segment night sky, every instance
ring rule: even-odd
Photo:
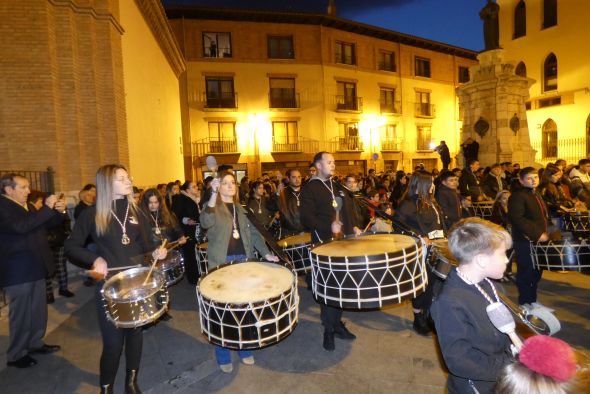
[[[483,49],[483,43],[482,24],[479,18],[479,10],[485,6],[486,0],[336,0],[337,16],[344,18],[430,39],[478,51]],[[327,0],[162,0],[164,5],[193,5],[217,7],[317,12],[322,13],[326,11]]]

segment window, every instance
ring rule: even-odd
[[[430,78],[431,76],[430,64],[430,60],[425,58],[417,57],[415,57],[415,75],[418,76]]]
[[[381,134],[382,138],[381,141],[382,150],[399,150],[400,148],[399,143],[397,139],[396,128],[396,124],[387,124],[381,127]]]
[[[231,41],[231,37],[230,33],[212,32],[202,32],[203,50],[203,56],[210,58],[232,58]]]
[[[552,53],[546,57],[544,64],[544,81],[543,88],[544,86],[544,91],[548,91],[557,90],[558,84],[557,78],[558,74],[557,75],[558,70],[557,59],[555,55]]]
[[[294,57],[293,40],[292,36],[268,36],[268,57],[272,59],[293,59]]]
[[[538,101],[538,108],[542,108],[559,105],[561,104],[561,97],[557,96],[559,97],[553,97],[545,99],[542,99]]]
[[[542,159],[553,158],[557,158],[558,152],[557,138],[558,134],[556,123],[552,119],[548,119],[543,125],[542,130]]]
[[[590,157],[590,115],[589,115],[586,121],[586,157]]]
[[[339,131],[338,150],[348,150],[355,151],[362,150],[360,141],[359,136],[359,130],[357,122],[339,122]]]
[[[417,125],[417,150],[430,150],[431,134],[431,125]]]
[[[355,52],[355,45],[353,44],[336,41],[335,50],[335,62],[341,64],[356,65]]]
[[[292,151],[298,151],[298,126],[297,121],[272,121],[273,139],[273,151],[277,152]]]
[[[298,108],[295,91],[295,79],[291,78],[269,78],[270,88],[270,108]]]
[[[417,91],[416,96],[415,115],[418,116],[428,117],[433,116],[433,109],[430,103],[430,92],[425,92]]]
[[[234,90],[233,78],[229,77],[206,77],[206,108],[236,108],[236,102]]]
[[[546,28],[551,27],[557,25],[557,0],[543,0],[543,23],[542,28]]]
[[[515,70],[515,74],[522,77],[526,77],[527,75],[526,67],[525,63],[521,61],[521,62],[518,63]]]
[[[237,152],[237,148],[235,128],[235,122],[208,122],[209,129],[209,133],[210,153]]]
[[[337,97],[336,95],[337,110],[346,110],[359,111],[359,101],[356,95],[356,84],[349,82],[337,82]]]
[[[396,71],[395,56],[396,55],[392,52],[384,51],[380,51],[379,54],[378,65],[378,69],[383,71],[387,71],[394,72]]]
[[[395,107],[395,89],[391,88],[380,88],[380,108],[382,113],[398,113]]]
[[[459,83],[464,83],[469,82],[469,69],[468,67],[460,66],[458,68],[458,79]]]
[[[526,7],[525,2],[522,0],[516,5],[514,12],[514,28],[513,39],[525,36],[526,34]]]

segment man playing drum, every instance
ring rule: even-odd
[[[304,227],[312,233],[312,243],[324,242],[332,238],[333,234],[360,234],[359,223],[355,223],[355,216],[352,212],[353,202],[350,196],[339,183],[332,180],[335,169],[335,164],[333,154],[326,152],[318,152],[314,158],[313,163],[318,173],[303,187],[300,197],[301,207],[300,211],[301,221]],[[323,346],[325,350],[331,351],[335,350],[334,337],[349,340],[353,340],[357,337],[349,331],[341,320],[343,310],[320,303],[321,318],[324,329],[324,335]]]
[[[303,232],[303,227],[300,220],[300,211],[301,175],[300,170],[291,169],[287,171],[286,176],[288,180],[288,185],[285,187],[282,182],[280,182],[276,193],[278,197],[278,206],[281,216],[281,232],[282,236],[297,234]]]

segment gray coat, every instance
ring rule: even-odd
[[[232,232],[232,214],[228,212],[225,205],[218,205],[213,208],[207,206],[201,213],[200,219],[202,227],[207,230],[208,246],[207,252],[208,264],[210,269],[224,263],[227,255],[227,250]],[[244,247],[249,260],[255,260],[254,247],[263,256],[270,254],[262,236],[258,231],[249,221],[242,206],[236,203],[236,212],[239,230]]]

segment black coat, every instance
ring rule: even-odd
[[[295,192],[290,186],[286,186],[278,199],[277,204],[281,215],[280,220],[282,229],[284,230],[283,235],[295,234],[303,232],[304,229],[301,223],[300,216],[300,206],[299,195],[301,190]]]
[[[431,232],[435,230],[444,230],[443,217],[443,213],[436,210],[430,206],[426,209],[418,210],[418,201],[414,198],[406,198],[400,202],[394,214],[394,220],[409,228],[421,236],[426,236]]]
[[[440,184],[436,190],[435,197],[443,212],[446,228],[449,228],[463,217],[463,212],[461,202],[461,197],[457,190],[453,190],[442,184]]]
[[[435,148],[435,149],[439,154],[441,158],[442,163],[445,164],[446,162],[447,166],[451,161],[450,152],[448,147],[445,143],[445,145],[440,145]]]
[[[478,197],[483,193],[480,183],[476,175],[467,167],[463,172],[459,180],[459,189],[462,196],[466,197],[471,196],[472,202],[476,202]]]
[[[493,174],[489,173],[483,180],[481,185],[484,193],[489,197],[495,199],[496,195],[502,190],[507,190],[508,185],[504,179],[500,177],[500,183],[499,185],[498,180]]]
[[[181,193],[173,196],[172,211],[175,215],[185,235],[193,239],[195,236],[196,224],[192,225],[186,224],[182,222],[183,218],[187,218],[192,219],[198,223],[199,223],[199,209],[198,205],[194,200],[187,196]]]
[[[512,225],[512,233],[514,241],[520,241],[529,240],[536,242],[544,232],[547,232],[548,220],[548,212],[542,198],[533,189],[522,187],[518,187],[512,193],[508,201],[508,214],[509,220]]]
[[[54,269],[54,258],[48,242],[47,232],[48,228],[59,224],[65,219],[65,215],[51,209],[45,205],[37,211],[32,204],[28,204],[29,210],[26,210],[15,202],[4,196],[0,196],[0,288],[39,280],[45,278],[48,274],[52,274]]]

